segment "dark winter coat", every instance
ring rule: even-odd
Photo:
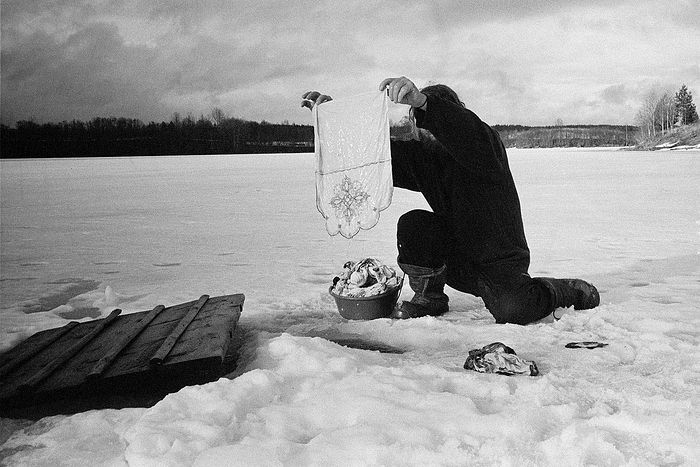
[[[394,186],[422,193],[435,214],[443,218],[454,236],[455,251],[451,269],[458,265],[466,275],[475,274],[506,279],[509,275],[527,273],[530,256],[524,232],[519,198],[509,166],[505,148],[497,132],[484,123],[471,111],[461,106],[434,96],[428,96],[427,111],[415,110],[416,124],[430,134],[421,131],[421,141],[392,141],[391,147]],[[473,292],[468,284],[461,283],[454,271],[448,277],[448,285],[466,292]]]

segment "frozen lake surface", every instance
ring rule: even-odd
[[[348,322],[340,317],[326,288],[346,260],[372,256],[396,267],[395,224],[402,212],[426,206],[420,195],[399,189],[376,227],[349,240],[328,236],[315,205],[313,154],[1,161],[0,352],[42,329],[106,315],[115,307],[131,313],[193,300],[203,295],[246,294],[241,324],[246,340],[236,378],[181,390],[151,408],[94,411],[31,422],[0,420],[0,458],[10,465],[230,465],[233,458],[243,465],[498,464],[515,465],[692,465],[700,460],[700,389],[700,151],[642,152],[566,150],[509,150],[511,166],[521,198],[525,227],[532,254],[531,275],[585,278],[599,287],[602,306],[588,311],[567,310],[559,322],[548,319],[530,326],[496,325],[480,299],[448,289],[452,311],[443,317],[401,321]],[[538,365],[543,375],[536,378],[478,374],[461,369],[469,350],[501,340]],[[345,347],[334,343],[351,340],[379,343],[405,351],[395,355]],[[565,342],[600,340],[611,345],[595,350],[564,349]],[[412,297],[406,285],[401,298]]]

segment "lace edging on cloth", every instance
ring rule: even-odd
[[[331,236],[339,234],[346,238],[351,238],[361,230],[369,230],[379,222],[380,212],[391,204],[393,189],[388,118],[387,114],[388,98],[384,92],[361,94],[345,101],[333,101],[314,107],[315,148],[316,162],[316,202],[318,210],[326,220],[326,229]]]

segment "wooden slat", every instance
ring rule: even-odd
[[[41,344],[29,349],[27,352],[10,361],[0,368],[0,378],[4,378],[8,374],[16,368],[36,355],[56,341],[79,324],[77,321],[71,321],[57,330],[53,335]]]
[[[100,377],[105,370],[128,345],[150,324],[153,319],[157,316],[165,309],[164,305],[158,305],[134,325],[132,330],[128,330],[125,336],[104,355],[95,365],[87,376],[88,379],[95,379]]]
[[[198,301],[180,321],[173,331],[167,336],[160,347],[150,360],[150,365],[161,365],[179,338],[189,325],[194,319],[210,297],[207,295],[202,295]]]
[[[30,377],[29,379],[19,386],[19,391],[33,391],[38,385],[42,381],[52,373],[60,366],[69,360],[96,336],[121,313],[121,309],[116,309],[111,312],[109,316],[98,323],[92,331],[86,335],[76,343],[57,356],[51,363]]]
[[[212,331],[229,339],[229,331],[235,328],[241,313],[240,305],[245,297],[241,294],[218,297],[211,296],[168,354],[163,365],[168,365],[185,361],[209,357],[213,355],[219,356],[224,354],[222,348],[228,345],[224,339],[212,338]],[[169,307],[160,315],[129,345],[103,374],[102,378],[114,378],[124,374],[132,374],[138,372],[147,372],[151,368],[150,359],[157,351],[165,339],[194,304],[195,300],[184,304]]]

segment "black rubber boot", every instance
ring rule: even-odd
[[[567,308],[573,306],[575,310],[583,310],[595,308],[600,304],[600,297],[596,287],[591,284],[580,279],[533,278],[544,284],[548,289],[552,296],[552,311],[558,308]]]
[[[424,267],[399,263],[399,266],[402,270],[409,278],[409,284],[414,293],[414,297],[408,302],[404,301],[400,305],[396,307],[391,316],[392,318],[399,319],[415,318],[425,316],[435,316],[443,314],[449,310],[448,301],[448,297],[443,291],[446,279],[445,266],[435,269]]]

